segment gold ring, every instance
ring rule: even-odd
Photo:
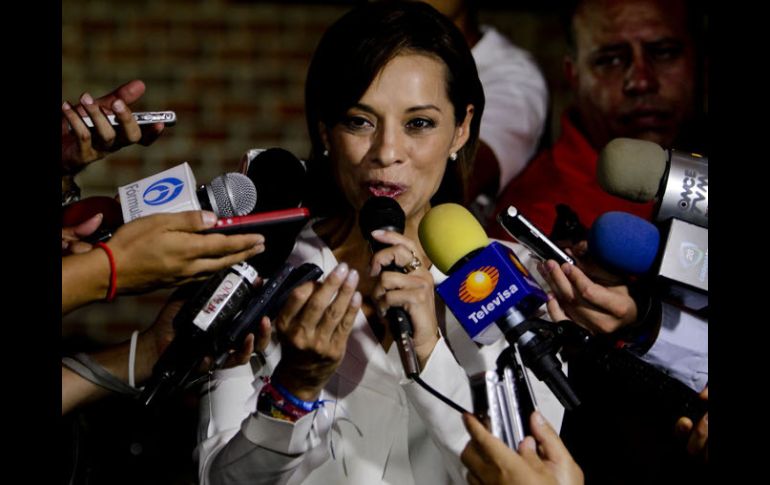
[[[414,251],[411,251],[413,256],[413,260],[406,266],[407,272],[409,273],[416,270],[422,266],[422,262],[421,261],[417,256]]]

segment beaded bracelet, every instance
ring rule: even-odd
[[[269,377],[264,377],[265,386],[263,386],[259,396],[257,410],[262,413],[277,419],[295,422],[310,412],[324,405],[323,401],[319,400],[311,402],[302,400],[293,395],[285,388],[279,384],[275,383],[271,383]]]

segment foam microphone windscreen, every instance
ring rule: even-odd
[[[449,274],[454,266],[475,250],[485,248],[490,242],[485,232],[475,217],[464,207],[458,204],[448,203],[433,207],[423,218],[420,223],[418,233],[420,241],[430,260],[442,273]]]
[[[257,203],[253,211],[255,213],[298,207],[302,202],[305,192],[307,183],[305,165],[294,155],[285,149],[274,147],[260,152],[250,160],[246,173],[248,177],[254,184],[259,195]]]
[[[661,181],[666,171],[668,162],[668,154],[662,147],[655,143],[642,140],[627,138],[616,138],[609,142],[600,153],[597,166],[597,179],[601,187],[607,192],[630,201],[641,202],[647,202],[653,200],[659,192]]]
[[[381,229],[394,231],[399,233],[403,233],[405,226],[405,215],[401,207],[398,202],[391,198],[381,196],[377,197],[372,197],[365,202],[359,214],[359,225],[365,238],[369,243],[374,253],[390,245],[378,241],[372,237],[371,232],[375,230]]]
[[[634,215],[623,212],[616,211],[603,214],[596,219],[589,232],[588,239],[588,249],[591,255],[602,264],[623,273],[637,275],[647,272],[652,266],[656,259],[660,244],[660,235],[656,226],[646,220]]]
[[[254,184],[259,195],[256,205],[252,213],[258,213],[297,207],[301,206],[306,190],[307,178],[304,164],[290,152],[284,149],[274,147],[264,150],[251,150],[244,157],[249,161],[245,173]],[[265,236],[265,251],[248,260],[256,268],[262,277],[269,277],[281,268],[293,249],[298,234],[305,225],[305,221],[296,222],[266,227],[259,232]]]

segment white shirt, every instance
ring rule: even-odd
[[[459,456],[469,439],[458,412],[450,408],[413,382],[405,379],[396,346],[385,352],[369,326],[363,313],[358,312],[343,361],[321,394],[321,399],[330,400],[323,408],[292,423],[254,413],[261,383],[247,365],[217,372],[202,399],[198,454],[201,484],[239,483],[347,484],[391,483],[400,485],[446,483],[465,483],[464,472]],[[479,348],[467,336],[452,316],[446,318],[446,337],[450,342],[454,355],[442,337],[419,376],[434,388],[468,410],[472,409],[467,373],[494,369],[494,361],[506,344],[502,341],[495,345]],[[327,275],[338,263],[330,249],[319,239],[309,224],[300,236],[290,259],[291,263],[310,262],[317,264]],[[563,408],[543,384],[530,376],[541,411],[559,429]],[[258,374],[269,375],[280,358],[280,348],[267,354],[268,364]]]
[[[514,45],[491,26],[481,26],[482,37],[472,50],[485,96],[485,105],[480,127],[480,139],[491,148],[500,165],[500,183],[498,194],[526,165],[534,154],[543,130],[548,110],[548,92],[544,77],[528,52]]]
[[[640,358],[656,367],[685,384],[697,392],[703,391],[708,382],[708,321],[699,318],[670,304],[662,303],[662,309],[663,313],[661,327],[653,346]]]

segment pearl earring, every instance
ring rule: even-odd
[[[454,152],[449,155],[450,160],[455,161],[457,160],[458,156],[456,152]]]
[[[323,154],[324,157],[328,157],[329,155],[329,151],[325,149],[322,154]]]

